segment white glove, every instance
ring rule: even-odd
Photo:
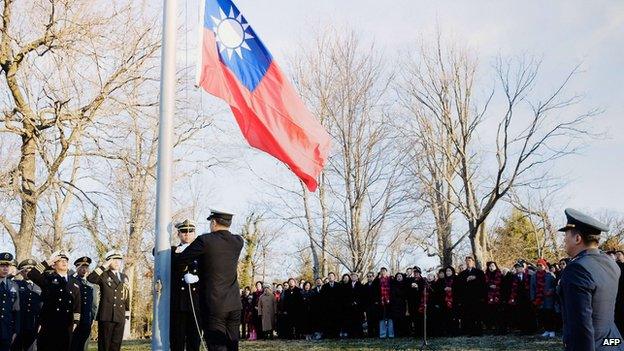
[[[50,255],[50,256],[46,261],[47,263],[51,265],[53,264],[60,259],[60,256],[62,252],[59,250],[60,251],[56,251]]]
[[[184,276],[184,279],[185,283],[190,284],[196,283],[199,281],[199,277],[196,275],[190,273],[186,273]]]
[[[184,251],[190,244],[186,243],[188,244],[183,244],[177,247],[175,251],[175,253],[180,253]]]

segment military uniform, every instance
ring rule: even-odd
[[[181,253],[174,253],[176,262],[189,263],[197,259],[199,263],[200,307],[202,314],[202,326],[206,342],[209,350],[238,350],[239,329],[241,317],[241,304],[237,274],[238,261],[243,245],[243,240],[241,236],[231,234],[228,230],[220,230],[199,236]],[[225,212],[211,210],[211,215],[208,220],[218,219],[226,221],[231,221],[233,215]]]
[[[90,283],[98,285],[100,294],[97,316],[98,326],[98,351],[119,351],[122,343],[125,321],[130,316],[129,307],[129,294],[128,279],[126,275],[120,272],[116,273],[102,266],[100,266],[88,275],[87,279]],[[122,255],[118,252],[113,251],[108,253],[105,257],[106,260],[115,259],[122,259]]]
[[[618,293],[616,301],[615,322],[620,332],[620,334],[624,334],[624,262],[620,262],[616,262],[620,269],[621,273],[618,286]]]
[[[171,278],[172,277],[171,285],[170,314],[171,319],[170,328],[170,345],[172,351],[198,351],[200,344],[200,337],[197,326],[201,326],[198,296],[199,290],[199,283],[188,284],[185,280],[185,275],[188,274],[197,277],[199,273],[198,268],[198,261],[196,258],[187,264],[176,262],[176,256],[173,254]],[[177,231],[195,231],[195,225],[186,219],[185,221],[176,225]],[[180,245],[177,247],[172,247],[172,252],[186,245]],[[195,319],[197,317],[197,324]]]
[[[42,305],[42,289],[32,281],[28,279],[15,280],[19,288],[20,308],[20,327],[12,347],[12,351],[28,351],[33,350],[39,326],[39,317]],[[37,262],[32,259],[28,259],[19,263],[18,270],[36,267]]]
[[[80,291],[78,283],[70,276],[61,276],[56,271],[47,272],[53,268],[45,261],[35,266],[27,275],[27,278],[31,280],[41,288],[42,292],[42,306],[39,320],[41,328],[37,338],[37,351],[68,351],[70,347],[73,328],[77,325],[80,319]],[[62,259],[68,259],[67,254],[60,254]]]
[[[16,334],[19,329],[20,317],[19,313],[20,307],[19,296],[18,292],[19,288],[16,283],[8,277],[0,278],[0,351],[9,351],[12,343]],[[9,253],[0,253],[0,265],[13,265],[13,256]]]
[[[576,350],[581,351],[604,350],[624,350],[621,336],[614,322],[614,312],[620,269],[614,261],[604,253],[595,248],[591,248],[578,253],[563,270],[558,289],[562,307],[563,325],[563,338],[565,350],[569,351]],[[584,235],[595,236],[608,229],[605,225],[586,215],[572,209],[566,209],[568,224],[559,231],[577,229]]]
[[[74,351],[81,351],[86,350],[86,345],[91,332],[91,327],[95,316],[96,310],[94,300],[94,289],[90,283],[84,278],[74,274],[74,278],[78,283],[80,288],[81,304],[81,314],[79,323],[73,334],[71,350]],[[78,259],[73,263],[77,268],[84,265],[89,266],[92,262],[90,258],[85,256]]]

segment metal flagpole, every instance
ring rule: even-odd
[[[175,105],[175,75],[176,63],[175,59],[177,20],[177,0],[163,0],[163,26],[161,60],[161,69],[159,134],[158,157],[156,214],[154,287],[153,304],[152,350],[163,351],[169,351],[170,297],[170,278],[171,264],[170,238],[172,167],[172,123]]]

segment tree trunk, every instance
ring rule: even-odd
[[[33,136],[34,131],[30,131],[22,138],[21,155],[19,166],[19,170],[22,178],[21,211],[21,222],[18,237],[14,239],[16,258],[19,261],[30,257],[32,252],[35,222],[37,211],[37,196],[35,187],[36,167],[35,161],[36,159],[36,145]]]
[[[478,227],[471,226],[470,231],[470,240],[472,251],[475,261],[477,268],[483,269],[487,256],[488,258],[487,238],[485,228],[485,224],[481,223]]]
[[[452,266],[453,262],[453,244],[451,240],[451,226],[450,223],[438,224],[439,231],[438,232],[439,242],[438,240],[439,245],[438,249],[441,254],[440,257],[440,262],[444,268],[445,267]]]

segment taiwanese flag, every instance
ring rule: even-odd
[[[317,179],[326,161],[330,146],[330,137],[320,123],[310,113],[267,49],[231,0],[204,0],[203,5],[202,22],[203,26],[200,33],[201,48],[197,82],[207,92],[224,100],[229,104],[241,131],[250,145],[270,154],[286,164],[306,185],[311,192],[317,189]]]

